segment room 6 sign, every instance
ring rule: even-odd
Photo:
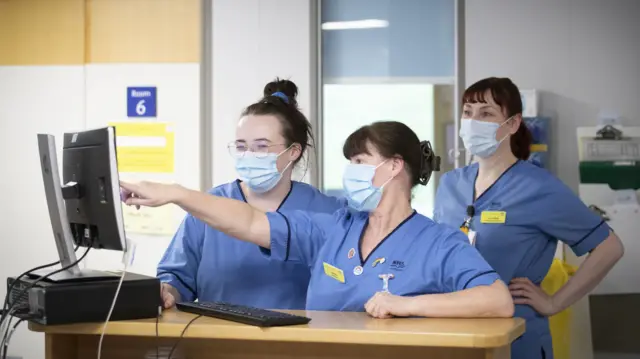
[[[127,117],[157,117],[157,87],[127,87]]]

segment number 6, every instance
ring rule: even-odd
[[[139,115],[144,115],[146,112],[145,100],[140,100],[136,105],[136,113]]]

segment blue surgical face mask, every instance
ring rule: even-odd
[[[269,191],[275,187],[282,177],[282,173],[277,168],[277,160],[280,155],[290,149],[288,148],[279,154],[273,153],[265,153],[246,152],[241,156],[236,158],[236,163],[235,167],[240,179],[247,185],[250,190],[256,193],[264,193]],[[293,163],[289,162],[282,172],[284,172]]]
[[[383,187],[394,178],[392,177],[380,187],[373,186],[373,180],[376,169],[386,162],[383,162],[377,166],[362,164],[348,164],[343,175],[343,188],[350,207],[358,211],[370,212],[377,208],[382,197]]]
[[[498,141],[496,137],[497,130],[504,124],[513,118],[509,118],[501,124],[473,119],[462,119],[459,135],[462,138],[465,149],[471,154],[483,158],[491,157],[497,150],[500,143],[510,135],[507,135]]]

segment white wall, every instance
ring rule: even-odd
[[[113,122],[142,122],[147,121],[172,123],[174,128],[175,148],[174,173],[160,174],[132,173],[120,173],[122,180],[152,180],[179,184],[198,190],[200,183],[200,107],[199,64],[193,63],[171,64],[121,64],[86,64],[86,128],[104,127]],[[158,262],[168,246],[171,236],[163,235],[144,235],[136,233],[127,233],[127,237],[135,242],[137,246],[135,260],[129,271],[155,276]],[[126,88],[130,86],[157,86],[157,118],[147,119],[127,119]],[[99,269],[114,269],[120,266],[122,253],[113,251],[97,251],[89,254],[84,262],[89,267]],[[184,215],[184,211],[172,205],[173,212],[169,225],[176,231]]]
[[[0,298],[4,298],[6,291],[5,279],[10,276],[16,276],[30,268],[58,260],[46,203],[40,168],[36,133],[51,133],[57,136],[58,160],[61,161],[62,133],[66,130],[84,128],[84,97],[84,66],[1,66],[0,71],[0,157],[2,200],[0,215],[2,226],[2,248],[0,252]],[[41,358],[44,351],[44,342],[42,334],[28,333],[24,324],[12,339],[11,353],[20,353],[27,359]]]
[[[227,144],[235,138],[235,127],[243,109],[261,98],[264,86],[276,77],[288,78],[295,82],[299,89],[298,101],[303,113],[309,117],[315,96],[314,77],[312,62],[315,61],[312,38],[312,0],[213,0],[212,17],[213,30],[212,63],[212,91],[213,95],[212,114],[212,141],[213,161],[212,172],[213,184],[217,185],[235,179],[236,175],[232,160],[227,151]],[[311,178],[311,167],[304,178]]]
[[[482,0],[466,0],[466,77],[468,85],[484,77],[495,76],[508,76],[522,89],[536,88],[543,91],[541,98],[541,114],[552,117],[552,132],[550,144],[552,167],[560,178],[577,192],[578,185],[578,162],[576,127],[595,125],[600,110],[618,111],[626,125],[640,125],[640,20],[640,1],[636,0]],[[586,299],[574,305],[571,352],[574,359],[592,359],[590,332]]]

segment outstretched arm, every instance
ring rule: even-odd
[[[174,203],[192,215],[216,229],[238,239],[256,244],[265,248],[270,248],[270,228],[266,213],[255,208],[246,203],[232,199],[220,197],[197,191],[191,190],[176,184],[171,185],[147,182],[131,183],[121,182],[121,186],[125,191],[124,197],[126,205],[157,207],[170,203]]]
[[[193,216],[212,227],[237,239],[256,244],[266,249],[265,254],[276,260],[300,262],[310,265],[327,238],[326,232],[335,227],[334,215],[340,215],[340,211],[333,215],[295,211],[263,212],[244,202],[186,189],[181,186],[147,182],[134,184],[121,182],[121,186],[125,191],[123,199],[127,205],[156,207],[171,203],[178,205]]]

